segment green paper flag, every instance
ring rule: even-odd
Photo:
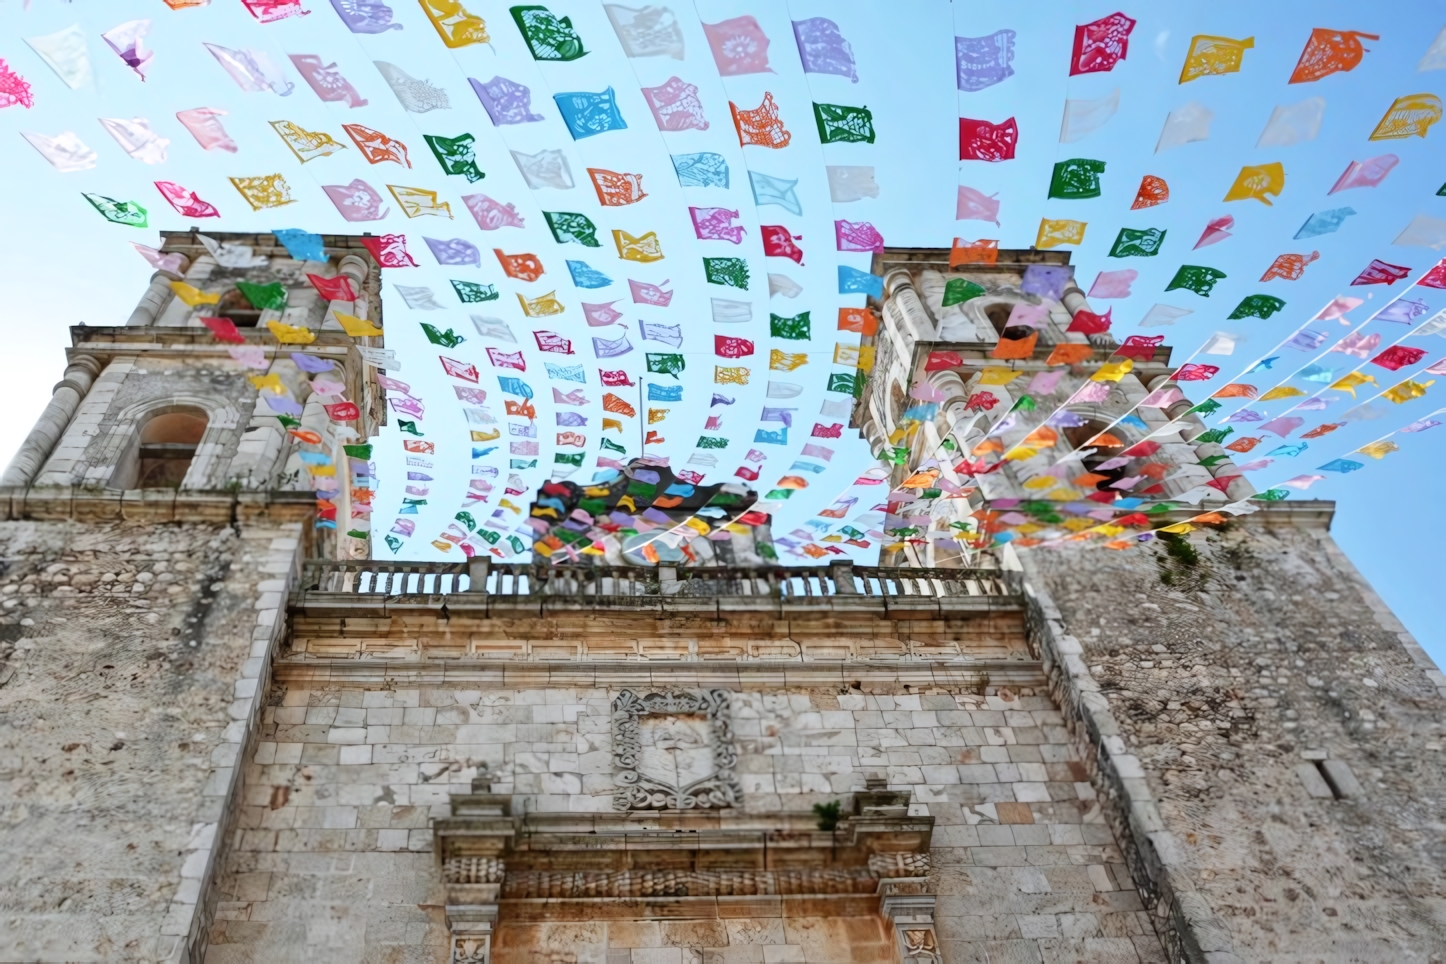
[[[1226,277],[1226,273],[1210,267],[1183,265],[1178,270],[1172,281],[1167,286],[1166,291],[1184,288],[1204,297],[1208,297],[1216,282]]]
[[[480,529],[475,534],[490,545],[495,545],[501,538],[501,534],[493,530],[487,529]]]
[[[385,536],[385,541],[387,545],[394,554],[398,552],[402,545],[401,540],[395,536],[390,534]]]
[[[1136,229],[1122,228],[1108,256],[1119,258],[1134,256],[1152,257],[1157,255],[1163,243],[1166,233],[1165,229]]]
[[[1020,397],[1011,408],[1010,411],[1020,410],[1027,411],[1034,411],[1037,407],[1035,400],[1030,396],[1026,394]]]
[[[518,554],[523,553],[526,547],[520,538],[514,535],[507,536],[508,543],[514,554]]]
[[[269,310],[284,311],[287,306],[287,291],[281,283],[275,282],[265,285],[259,285],[244,281],[237,281],[236,286],[253,306],[260,310]]]
[[[627,495],[651,501],[656,494],[657,488],[656,484],[635,480],[630,481],[626,491]]]
[[[429,341],[433,344],[445,347],[453,348],[467,339],[462,336],[455,334],[450,327],[444,332],[429,323],[421,323],[421,327]]]
[[[1225,427],[1208,430],[1193,439],[1191,443],[1196,445],[1213,443],[1218,444],[1223,442],[1235,430],[1231,427]]]
[[[770,337],[788,340],[807,340],[811,339],[810,328],[810,311],[804,311],[796,316],[786,317],[775,314],[770,314]]]
[[[284,428],[300,428],[302,423],[297,418],[282,414],[276,416],[278,420]]]
[[[1087,199],[1101,196],[1100,175],[1106,170],[1105,161],[1086,159],[1070,159],[1055,164],[1048,193],[1048,198],[1071,199]]]
[[[700,436],[695,446],[700,449],[725,449],[728,445],[728,438],[716,437]]]
[[[477,528],[477,524],[474,517],[468,512],[464,511],[460,511],[453,517],[457,521],[463,523],[469,532]]]
[[[875,135],[871,112],[867,108],[815,103],[813,105],[821,143],[875,143]]]
[[[148,226],[146,209],[136,202],[128,201],[117,201],[111,198],[91,193],[82,194],[108,221],[133,227],[144,228]]]
[[[422,432],[419,431],[415,422],[413,421],[398,419],[397,422],[399,430],[417,437],[424,437]]]
[[[1189,413],[1212,414],[1223,407],[1222,403],[1215,399],[1211,398],[1204,401],[1199,404],[1192,407],[1187,414]]]
[[[555,239],[559,243],[575,242],[588,247],[601,247],[596,237],[596,226],[589,218],[580,213],[558,212],[545,212],[544,216]]]
[[[651,373],[667,374],[675,377],[686,368],[685,361],[683,354],[664,354],[646,353],[645,358],[647,371]]]
[[[555,453],[554,458],[554,463],[570,465],[580,467],[584,457],[584,453],[578,452],[573,454]]]
[[[708,258],[703,258],[706,279],[708,283],[734,287],[744,290],[748,290],[749,272],[747,261],[740,258]]]
[[[857,398],[861,397],[864,380],[862,373],[831,373],[826,387],[827,391],[847,394]]]
[[[544,6],[516,6],[509,9],[510,13],[517,24],[535,60],[544,61],[573,61],[587,54],[580,37],[574,29],[568,17],[558,18]]]
[[[785,500],[790,499],[794,491],[791,489],[772,489],[763,497],[768,500]]]
[[[498,300],[500,296],[494,285],[477,283],[468,281],[452,280],[451,283],[460,301],[464,303],[477,303]]]
[[[967,302],[986,293],[986,289],[974,282],[963,278],[951,278],[946,283],[941,307],[946,307]]]
[[[1289,497],[1289,490],[1282,488],[1274,488],[1251,497],[1252,500],[1267,501],[1283,501]]]
[[[1228,317],[1229,321],[1249,317],[1256,317],[1262,319],[1267,319],[1285,307],[1285,302],[1279,298],[1262,294],[1256,294],[1245,297]]]
[[[600,449],[610,450],[621,453],[626,453],[625,447],[605,437],[600,437]]]
[[[368,531],[352,529],[353,530],[348,530],[347,535],[350,537],[363,540],[368,539],[370,535]]]
[[[486,176],[477,166],[473,146],[475,139],[471,134],[465,133],[453,138],[431,135],[424,135],[424,139],[433,152],[445,173],[449,175],[462,175],[470,182],[477,182]]]
[[[357,445],[344,445],[343,450],[348,457],[364,460],[369,460],[372,456],[374,447],[370,444],[359,444]]]

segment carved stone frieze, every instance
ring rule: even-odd
[[[443,878],[447,884],[493,884],[502,882],[505,871],[503,860],[493,857],[451,857],[443,863]]]
[[[626,689],[613,701],[612,728],[615,782],[614,808],[620,810],[680,810],[733,807],[742,797],[735,771],[737,759],[729,711],[731,692],[723,688],[692,692],[649,693],[645,697]]]
[[[876,891],[879,878],[865,867],[832,869],[825,868],[775,871],[759,870],[650,870],[557,872],[539,871],[511,871],[506,876],[502,896],[506,899],[537,898],[673,897],[784,895],[872,894]]]

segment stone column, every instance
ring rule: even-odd
[[[101,370],[100,362],[92,356],[80,355],[72,359],[61,381],[54,386],[52,399],[13,458],[0,481],[0,486],[28,486],[50,455],[69,424],[82,400],[90,389]]]
[[[174,295],[169,282],[183,280],[182,275],[159,269],[151,277],[149,286],[126,322],[126,326],[152,326]],[[188,264],[184,259],[180,267],[183,272]]]

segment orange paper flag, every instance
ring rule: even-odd
[[[1039,332],[1032,332],[1027,337],[1018,339],[1007,339],[1001,338],[990,353],[990,358],[1001,359],[1029,359],[1033,357],[1034,352],[1039,335]]]
[[[873,335],[877,333],[878,325],[878,318],[873,312],[866,308],[840,308],[838,315],[838,330],[859,333],[863,335]]]
[[[1050,355],[1046,360],[1046,365],[1075,364],[1088,360],[1093,355],[1093,347],[1087,344],[1071,343],[1058,343],[1054,348]]]
[[[949,265],[952,267],[964,264],[996,264],[998,260],[999,240],[982,239],[975,241],[966,241],[960,238],[955,238],[950,253]]]

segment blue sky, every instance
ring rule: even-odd
[[[58,378],[70,323],[121,324],[151,270],[124,242],[155,243],[154,228],[188,228],[150,184],[159,178],[182,182],[223,211],[201,226],[229,232],[290,228],[405,232],[420,268],[386,272],[386,282],[430,287],[446,311],[414,311],[386,288],[387,342],[404,360],[400,376],[427,405],[424,430],[439,442],[437,482],[404,557],[442,558],[429,544],[460,505],[472,464],[461,411],[418,322],[450,326],[469,339],[449,355],[476,363],[490,397],[500,397],[484,348],[525,351],[526,379],[539,394],[540,468],[521,472],[532,486],[549,477],[554,413],[547,378],[545,360],[585,367],[589,478],[602,416],[598,366],[624,367],[644,385],[643,353],[681,350],[687,361],[683,398],[654,426],[668,441],[646,449],[723,481],[751,447],[765,454],[759,488],[788,473],[822,415],[834,347],[836,310],[862,301],[836,291],[837,265],[867,268],[869,255],[834,251],[833,220],[869,221],[891,245],[947,245],[953,237],[1029,247],[1043,217],[1088,222],[1072,259],[1086,291],[1099,271],[1137,270],[1130,297],[1093,302],[1112,309],[1116,334],[1164,334],[1182,359],[1219,331],[1243,337],[1234,356],[1208,358],[1233,380],[1274,386],[1270,373],[1235,377],[1303,325],[1336,339],[1352,328],[1309,320],[1338,293],[1370,298],[1347,317],[1359,324],[1405,286],[1349,287],[1373,258],[1424,272],[1443,252],[1391,243],[1417,213],[1446,219],[1444,128],[1404,140],[1367,140],[1396,97],[1446,91],[1446,70],[1416,71],[1446,19],[1432,4],[1313,4],[1309,12],[1241,3],[1186,3],[1133,8],[1086,2],[1050,5],[1044,17],[1012,3],[911,2],[904,12],[871,3],[702,3],[672,6],[684,33],[684,57],[627,58],[600,3],[550,3],[549,9],[572,20],[589,54],[569,63],[534,62],[504,5],[465,3],[487,22],[492,43],[448,50],[413,0],[390,3],[403,29],[372,35],[350,33],[326,0],[310,0],[308,16],[262,25],[236,0],[175,12],[152,0],[86,5],[40,1],[0,6],[0,57],[34,86],[35,107],[0,109],[1,164],[10,181],[9,240],[0,273],[12,298],[3,450],[17,446]],[[1406,540],[1407,530],[1439,531],[1446,517],[1434,494],[1444,435],[1402,435],[1402,450],[1353,474],[1315,483],[1308,495],[1340,500],[1335,537],[1439,660],[1446,645],[1428,600],[1444,553],[1433,541]],[[776,533],[798,528],[844,493],[866,512],[884,493],[850,484],[871,461],[859,440],[838,439],[832,458],[777,510]],[[389,196],[386,220],[348,226],[320,189],[358,179],[438,190],[456,217],[406,219]],[[1301,454],[1251,474],[1261,489],[1314,467],[1434,410],[1438,389],[1401,406],[1378,402],[1384,418],[1350,423]],[[1286,84],[1313,27],[1376,33],[1360,66],[1309,84]],[[769,40],[769,72],[721,77],[700,26],[752,14]],[[1126,58],[1108,72],[1067,75],[1075,26],[1120,10],[1136,20]],[[981,36],[1015,30],[1011,77],[979,92],[956,90],[953,36]],[[853,49],[859,79],[803,71],[788,21],[830,17]],[[201,44],[264,49],[297,86],[289,96],[240,91]],[[550,95],[613,88],[628,128],[574,141]],[[95,81],[72,91],[22,41],[76,24],[84,29]],[[698,87],[708,129],[659,132],[640,91],[676,76]],[[466,82],[500,75],[529,85],[540,123],[493,127]],[[1018,123],[1016,158],[996,164],[958,160],[958,117]],[[1192,36],[1254,38],[1239,72],[1178,83]],[[727,104],[751,109],[769,92],[794,139],[782,150],[738,146]],[[1256,147],[1274,108],[1316,97],[1327,103],[1317,137],[1291,146]],[[320,101],[286,61],[286,54],[315,54],[337,67],[369,102],[358,109]],[[97,123],[97,117],[145,117],[170,143],[164,165],[130,159]],[[19,131],[74,132],[99,155],[95,169],[61,174],[19,138]],[[820,144],[811,102],[869,107],[875,143]],[[473,133],[485,179],[474,185],[440,172],[421,135]],[[450,110],[407,113],[371,62],[385,60],[448,91]],[[101,41],[99,33],[135,18],[150,18],[154,62],[144,83]],[[614,363],[593,358],[589,338],[623,333],[584,325],[580,302],[616,301],[635,351]],[[1047,198],[1052,165],[1074,158],[1104,161],[1100,197],[1084,201]],[[1065,99],[1094,100],[1120,89],[1119,111],[1104,126],[1071,144],[1058,140]],[[340,128],[355,121],[408,142],[413,168],[368,165]],[[566,151],[577,187],[529,189],[508,152]],[[204,152],[173,116],[178,109],[219,107],[239,153]],[[1243,166],[1281,162],[1287,183],[1273,203],[1222,200]],[[280,118],[332,136],[348,149],[301,165],[266,123]],[[1155,153],[1167,114],[1195,102],[1214,113],[1209,139]],[[281,172],[297,203],[253,213],[225,178]],[[641,173],[649,198],[625,208],[600,206],[585,168]],[[669,154],[721,153],[731,172],[729,188],[680,186]],[[384,480],[373,527],[385,533],[404,469],[394,423],[377,449]],[[830,201],[826,165],[873,166],[880,196],[841,204]],[[149,231],[106,224],[80,197],[82,190],[141,202],[152,213]],[[599,227],[600,249],[555,243],[540,212],[585,212]],[[516,207],[527,227],[481,232],[460,199],[477,191]],[[1390,153],[1401,159],[1380,186],[1326,194],[1348,163]],[[743,244],[695,238],[688,206],[737,209]],[[700,257],[747,257],[754,279],[747,293],[703,283]],[[753,201],[747,171],[797,181],[801,214]],[[610,230],[658,233],[666,258],[650,265],[618,260]],[[442,268],[430,257],[422,237],[469,239],[484,253],[480,267]],[[749,446],[763,405],[797,408],[787,446]],[[953,218],[959,184],[999,196],[1000,224]],[[1164,288],[1181,264],[1210,266],[1227,274],[1208,298]],[[1165,230],[1157,257],[1108,258],[1120,228]],[[504,278],[490,250],[541,255],[548,274],[530,285]],[[762,255],[760,225],[787,225],[805,253],[803,264]],[[1356,212],[1337,233],[1297,240],[1293,236],[1312,213],[1348,206]],[[1278,254],[1320,252],[1299,281],[1257,281]],[[809,343],[771,340],[767,317],[810,311]],[[464,307],[450,294],[450,278],[496,284],[502,301]],[[1271,319],[1226,319],[1239,300],[1260,292],[1287,302]],[[615,280],[607,290],[575,290],[563,259],[581,259]],[[751,301],[752,322],[710,324],[710,297]],[[732,364],[712,356],[715,333],[750,338],[758,354]],[[1134,212],[1129,206],[1147,173],[1171,185],[1168,203]],[[674,289],[667,309],[632,304],[628,278]],[[467,316],[501,317],[518,337],[515,346],[479,338]],[[701,434],[729,439],[716,468],[686,464]],[[556,291],[567,312],[528,320],[516,300]],[[541,355],[530,333],[541,328],[573,339],[576,356]],[[681,349],[642,341],[641,321],[681,325]],[[1136,327],[1157,302],[1193,311],[1169,328]],[[768,349],[808,352],[808,363],[792,373],[767,372]],[[1233,216],[1232,238],[1193,251],[1208,220]],[[752,367],[748,386],[711,385],[715,363]],[[803,290],[794,299],[768,294],[767,273],[782,273]],[[1439,359],[1446,341],[1406,338],[1430,354],[1400,378]],[[768,376],[800,387],[790,400],[767,398]],[[1317,356],[1285,350],[1274,372],[1294,370]],[[618,439],[638,455],[641,414]],[[1326,421],[1350,407],[1348,397],[1309,415]],[[1405,330],[1376,322],[1385,346]],[[1446,301],[1416,290],[1433,315]],[[1295,402],[1255,406],[1274,418]],[[714,389],[735,398],[732,405],[710,406]],[[1337,353],[1327,368],[1360,363]]]

